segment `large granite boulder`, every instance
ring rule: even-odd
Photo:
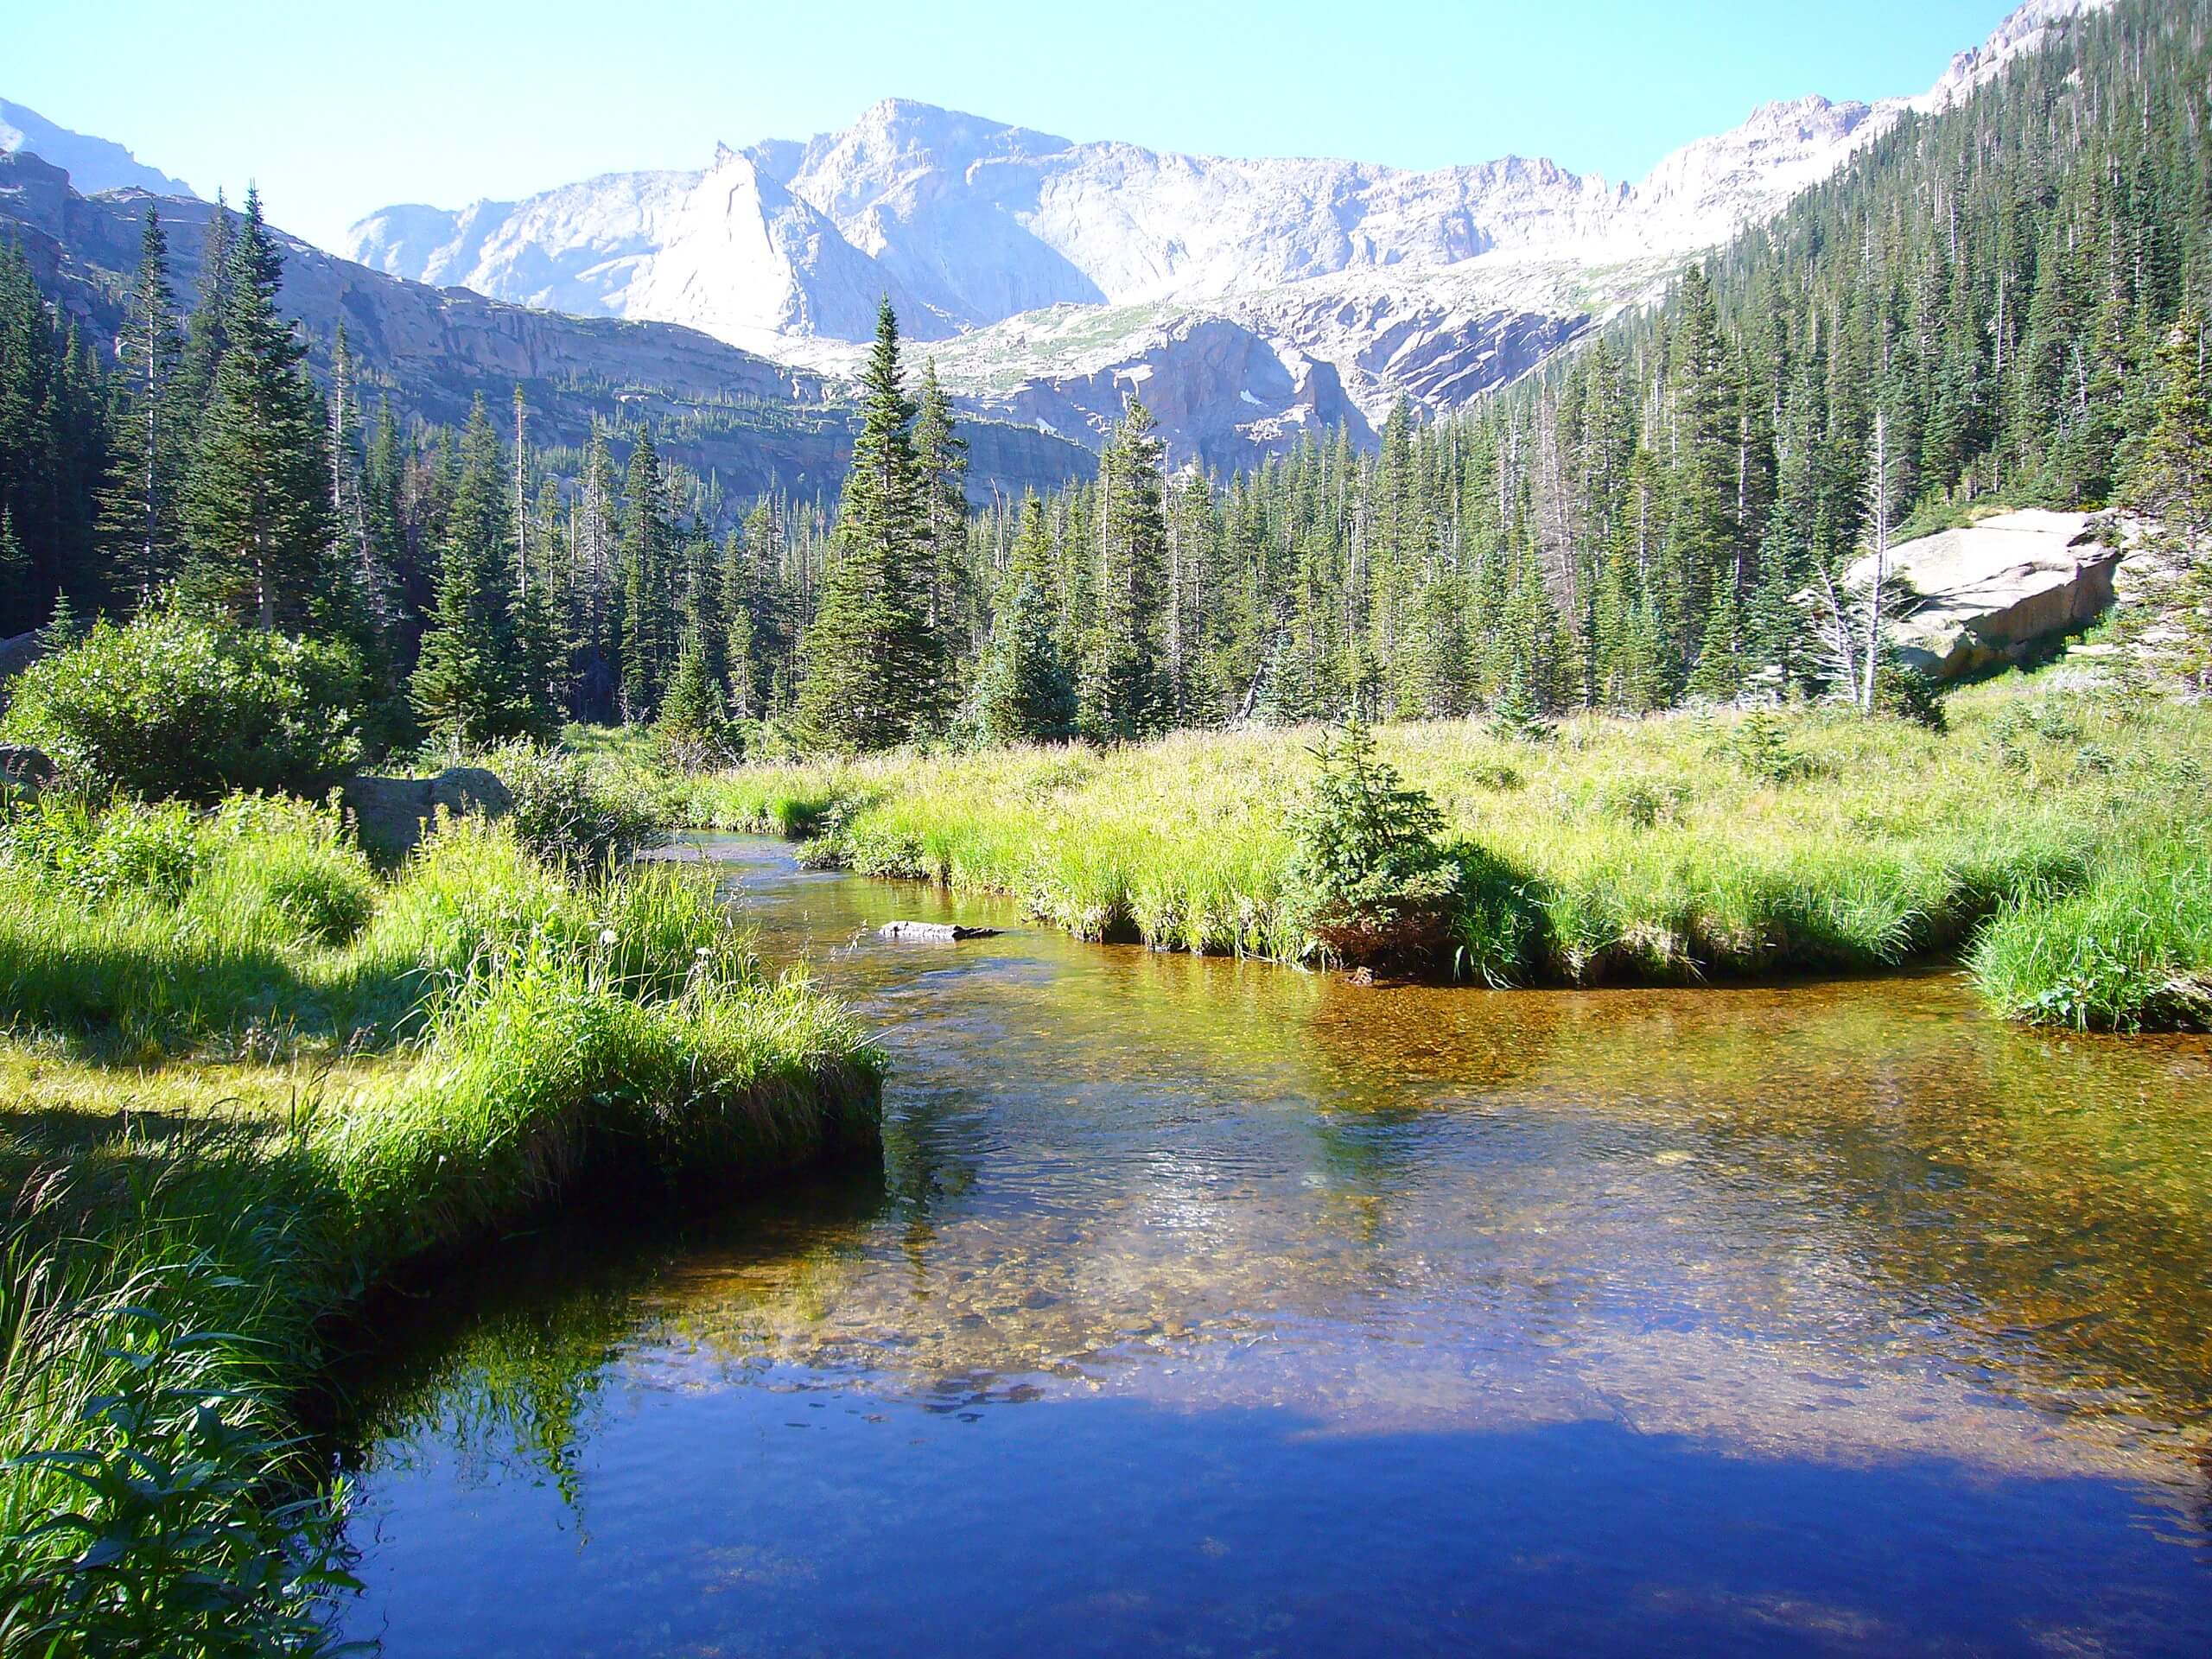
[[[454,816],[481,816],[496,820],[512,809],[512,794],[493,772],[480,767],[454,767],[426,779],[356,775],[341,786],[341,805],[354,819],[363,847],[389,857],[411,852],[434,828],[441,808]]]
[[[2027,510],[1995,515],[1966,529],[1947,531],[1899,544],[1891,550],[1891,572],[1910,594],[1895,621],[1901,659],[1936,678],[1948,680],[2020,660],[2039,645],[2093,621],[2114,602],[2114,577],[2123,552],[2102,543],[2085,513]],[[1873,575],[1871,554],[1852,565],[1846,582],[1860,591]]]

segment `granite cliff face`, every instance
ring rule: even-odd
[[[389,395],[397,411],[450,424],[465,420],[477,394],[500,408],[518,383],[527,390],[541,442],[581,445],[594,418],[645,411],[686,419],[669,450],[741,498],[771,487],[834,495],[851,444],[852,415],[836,386],[816,374],[764,359],[688,327],[612,317],[570,315],[391,277],[280,234],[287,261],[280,304],[305,324],[315,365],[322,369],[340,321],[366,376],[368,401]],[[137,262],[143,213],[150,202],[161,212],[170,240],[173,282],[181,296],[194,292],[211,205],[130,189],[85,197],[61,169],[27,153],[0,156],[0,235],[23,247],[42,289],[100,340],[110,339],[119,318],[118,295]],[[1009,429],[978,422],[971,431],[977,495],[1055,485],[1089,469],[1083,449],[1029,427]]]
[[[1445,411],[1516,377],[1611,313],[1654,295],[1686,257],[1771,214],[1911,110],[1938,109],[2039,42],[2050,24],[2110,0],[2030,0],[1920,96],[1867,104],[1809,97],[1762,106],[1736,130],[1684,145],[1631,185],[1522,157],[1416,172],[1327,159],[1239,160],[1069,140],[905,99],[883,100],[839,132],[728,149],[699,171],[613,175],[511,203],[389,208],[354,226],[347,251],[375,269],[579,313],[677,321],[781,360],[832,374],[852,371],[880,296],[890,296],[910,335],[933,344],[948,384],[982,408],[1094,443],[1135,387],[1162,417],[1175,453],[1225,465],[1343,418],[1364,435],[1401,395]]]

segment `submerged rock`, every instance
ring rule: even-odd
[[[1000,930],[946,923],[901,920],[886,924],[879,929],[879,937],[888,939],[949,942],[995,937]]]
[[[428,779],[392,778],[362,774],[349,779],[341,786],[341,804],[354,817],[360,842],[372,851],[394,856],[413,850],[431,830],[441,808],[454,816],[480,816],[496,820],[512,809],[512,794],[496,774],[483,767],[452,767]]]
[[[1911,594],[1895,625],[1900,658],[1936,679],[1948,680],[2020,660],[2042,643],[2088,625],[2112,606],[2121,551],[2101,543],[2086,513],[2029,510],[1995,515],[1968,528],[1944,531],[1898,544],[1891,550],[1891,571]],[[1851,566],[1846,583],[1859,589],[1872,577],[1870,555]]]

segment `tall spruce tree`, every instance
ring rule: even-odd
[[[461,476],[448,519],[435,596],[411,683],[413,703],[425,727],[438,736],[472,747],[532,734],[539,722],[526,686],[518,638],[508,494],[500,442],[480,393],[461,443]]]
[[[182,346],[168,265],[167,238],[156,208],[149,204],[143,219],[140,255],[117,337],[113,462],[100,505],[102,534],[111,560],[111,585],[142,599],[173,575],[178,547],[178,490],[184,455],[184,423],[177,418],[175,384]]]
[[[30,572],[27,580],[0,589],[0,626],[15,632],[42,621],[57,592],[68,591],[93,606],[107,593],[97,555],[98,498],[108,462],[105,397],[98,370],[73,329],[60,324],[40,295],[27,260],[13,242],[0,242],[0,512],[8,518],[17,553]]]
[[[619,564],[621,573],[620,644],[622,714],[626,721],[648,723],[656,716],[678,647],[679,622],[675,587],[675,531],[669,519],[663,469],[650,434],[641,431],[632,449],[626,474]]]
[[[988,741],[1001,744],[1062,740],[1073,734],[1075,710],[1072,679],[1056,639],[1057,609],[1050,597],[1052,546],[1043,503],[1033,494],[1024,501],[990,639],[976,686],[975,718],[977,729]]]
[[[1163,445],[1151,416],[1142,403],[1132,401],[1102,458],[1096,624],[1080,681],[1080,723],[1085,734],[1099,741],[1135,741],[1162,730],[1169,707],[1161,635],[1165,595],[1166,524],[1163,504]]]
[[[351,573],[334,570],[332,495],[322,401],[303,370],[307,347],[275,304],[283,274],[282,255],[264,221],[257,192],[251,192],[231,250],[222,326],[225,346],[183,492],[183,514],[190,550],[185,579],[199,595],[264,628],[308,628],[333,606],[334,577],[350,589]]]
[[[810,747],[833,751],[876,751],[932,734],[942,718],[943,673],[941,646],[927,615],[928,580],[920,535],[921,480],[910,430],[915,410],[901,388],[897,321],[887,299],[880,308],[877,337],[862,379],[862,422],[844,482],[837,526],[838,554],[824,577],[818,612],[805,640],[806,667],[797,712],[799,734]]]
[[[2212,398],[2206,394],[2203,370],[2207,332],[2203,315],[2192,307],[2178,316],[2158,350],[2158,391],[2153,420],[2126,492],[2127,505],[2145,517],[2149,549],[2156,556],[2150,604],[2136,607],[2142,622],[2128,632],[2139,635],[2154,626],[2176,636],[2171,647],[2148,647],[2175,657],[2175,668],[2199,687],[2212,683]],[[2139,639],[2130,640],[2136,650],[2146,648]]]
[[[194,303],[188,318],[175,381],[176,404],[183,419],[194,424],[213,398],[217,372],[228,344],[226,330],[236,223],[219,189],[204,232]]]
[[[946,647],[966,642],[966,620],[974,599],[967,571],[968,515],[964,481],[968,467],[968,444],[954,425],[950,397],[938,379],[935,359],[926,360],[916,404],[912,442],[918,477],[919,553],[927,582],[926,620]]]

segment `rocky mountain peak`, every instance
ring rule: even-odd
[[[159,195],[193,198],[195,194],[188,185],[138,161],[130,149],[105,139],[75,132],[60,126],[25,106],[0,99],[0,155],[30,154],[67,173],[79,193],[88,195],[132,188]]]
[[[354,228],[352,251],[380,269],[563,308],[682,322],[784,360],[833,371],[855,364],[886,295],[911,334],[939,343],[947,382],[978,405],[1095,437],[1132,389],[1174,416],[1166,429],[1184,450],[1229,460],[1236,444],[1289,442],[1303,420],[1374,424],[1401,394],[1446,410],[1522,372],[1610,311],[1653,295],[1688,257],[1770,216],[1904,114],[1958,95],[2040,41],[2054,22],[2111,0],[2029,0],[1920,98],[1866,103],[1807,93],[1761,105],[1737,128],[1684,144],[1630,186],[1521,156],[1418,172],[1329,158],[1236,159],[1068,139],[906,98],[881,99],[842,130],[718,151],[702,173],[623,175],[446,216],[392,208]]]

